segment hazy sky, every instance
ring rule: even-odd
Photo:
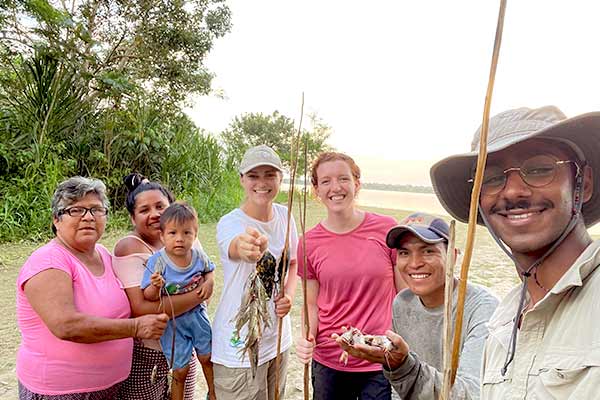
[[[480,123],[499,5],[499,0],[446,1],[406,0],[387,1],[282,0],[228,1],[233,13],[233,31],[216,42],[206,64],[216,75],[213,86],[224,93],[225,98],[207,97],[196,99],[189,113],[199,126],[213,132],[224,130],[234,116],[247,112],[270,112],[277,110],[297,120],[299,112],[301,92],[305,91],[305,110],[318,113],[334,130],[330,144],[358,159],[369,181],[428,184],[428,168],[433,160],[468,150],[473,132]],[[493,114],[509,108],[555,104],[569,116],[600,109],[600,1],[509,0],[492,107]],[[411,164],[405,160],[426,160]]]

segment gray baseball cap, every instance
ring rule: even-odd
[[[522,108],[505,111],[490,119],[488,135],[488,155],[533,138],[554,140],[569,145],[580,160],[590,166],[593,172],[593,184],[594,192],[590,200],[583,204],[582,213],[585,225],[589,227],[600,220],[600,112],[594,112],[568,118],[556,106],[547,106],[535,109]],[[456,219],[463,222],[468,222],[472,184],[468,182],[472,174],[479,150],[481,127],[479,127],[473,138],[470,152],[448,157],[433,165],[430,171],[431,180],[437,196],[444,208]],[[480,215],[477,223],[483,224]]]
[[[283,173],[283,166],[280,158],[274,150],[268,146],[264,145],[259,145],[254,147],[249,148],[245,153],[240,164],[239,169],[240,174],[244,174],[256,167],[265,165],[273,167]]]
[[[386,243],[389,248],[398,248],[400,238],[407,233],[412,233],[421,240],[430,244],[445,242],[449,242],[449,226],[442,218],[426,213],[419,212],[410,215],[404,219],[396,226],[391,229],[387,234],[386,239]]]

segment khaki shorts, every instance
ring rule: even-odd
[[[275,396],[275,372],[276,358],[258,366],[254,380],[250,368],[229,368],[217,363],[213,365],[216,396],[219,400],[272,400]],[[279,399],[284,399],[287,367],[289,358],[289,350],[281,353],[279,369]]]

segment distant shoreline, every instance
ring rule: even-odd
[[[364,189],[374,190],[389,191],[411,193],[417,193],[434,194],[434,189],[430,186],[425,186],[405,184],[403,185],[395,184],[373,183],[365,182],[367,183],[361,183],[361,187]]]
[[[389,184],[373,182],[361,182],[361,187],[364,189],[396,192],[415,193],[434,194],[434,189],[430,186],[426,186],[406,184]],[[303,185],[303,179],[296,179],[296,185]],[[284,177],[283,182],[285,184],[289,184],[289,179]]]

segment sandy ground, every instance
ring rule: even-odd
[[[16,325],[15,308],[15,283],[19,268],[31,252],[41,245],[38,243],[8,243],[0,245],[0,324],[0,399],[18,399],[15,371],[15,358],[20,339],[20,335]],[[500,297],[518,282],[513,267],[484,230],[479,228],[476,250],[471,269],[471,280],[489,287]],[[293,347],[287,376],[286,399],[295,400],[303,399],[303,365],[298,362]],[[207,224],[200,227],[199,237],[210,257],[218,262],[217,248],[215,241],[215,224]],[[292,311],[292,321],[294,337],[300,333],[301,290],[299,286]],[[309,205],[307,226],[312,227],[324,216],[323,211],[317,203]],[[217,269],[215,292],[209,308],[209,314],[212,318],[221,292],[222,282],[222,272]],[[101,242],[110,249],[119,237],[126,233],[122,232],[108,232]],[[196,398],[203,399],[206,393],[205,383],[199,368],[200,375],[197,380]],[[372,210],[399,218],[406,216],[406,212],[394,210]],[[458,246],[464,244],[465,225],[459,224],[457,230]]]

